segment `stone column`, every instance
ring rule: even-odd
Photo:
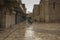
[[[49,22],[49,0],[45,0],[45,22]]]

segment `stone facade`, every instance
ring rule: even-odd
[[[34,20],[38,20],[39,19],[40,22],[60,22],[60,18],[59,17],[60,17],[60,0],[42,0],[40,2],[38,5],[34,5],[34,8],[33,8],[33,18],[34,18]],[[37,14],[39,14],[37,15]],[[39,6],[38,6],[39,5]]]
[[[41,0],[40,5],[39,3],[40,7],[40,22],[44,22],[45,20],[45,4],[44,0]]]
[[[11,26],[15,25],[15,16],[16,12],[14,15],[13,11],[11,15],[9,12],[10,11],[7,11],[5,17],[6,15],[6,20],[5,18],[6,22],[5,20],[6,24],[5,22],[6,28],[12,27]],[[9,14],[8,15],[8,13],[9,13]]]
[[[60,17],[59,19],[60,15],[60,0],[49,0],[49,5],[50,3],[49,8],[49,18],[51,22],[60,22]]]
[[[59,12],[60,8],[60,4],[59,6],[60,2],[59,0],[41,0],[40,5],[39,3],[40,7],[40,21],[43,22],[41,21],[48,22],[59,22],[60,18],[59,19],[60,15],[60,10]]]
[[[1,20],[0,21],[1,21],[0,24],[1,26],[0,27],[7,28],[11,27],[11,26],[15,25],[15,13],[11,12],[10,11],[8,8],[4,7],[4,9],[3,7],[1,11],[0,9],[0,13],[1,17],[0,15]]]
[[[21,22],[22,20],[20,19],[24,19],[23,16],[25,16],[26,12],[25,8],[26,10],[25,5],[22,4],[21,0],[16,1],[18,0],[8,0],[2,1],[4,0],[0,1],[2,2],[0,5],[0,28],[9,28],[16,24],[22,23]],[[6,2],[7,2],[7,3],[6,4]],[[4,4],[3,5],[3,3],[4,3]],[[11,5],[8,5],[9,4]],[[24,7],[23,8],[23,6],[24,6]]]
[[[39,9],[40,11],[39,6],[40,5],[35,4],[37,5],[34,5],[33,12],[33,20],[35,21],[39,21],[39,16],[40,14]]]

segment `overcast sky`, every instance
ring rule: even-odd
[[[21,2],[26,4],[27,11],[33,12],[32,11],[34,3],[35,4],[39,4],[40,0],[21,0],[23,1]]]

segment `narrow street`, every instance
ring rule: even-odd
[[[0,40],[60,40],[60,0],[0,0]]]
[[[21,27],[20,26],[13,32],[7,37],[4,40],[60,40],[60,31],[59,28],[54,28],[53,30],[50,28],[48,29],[48,28],[46,28],[46,27],[48,27],[46,23],[45,24],[43,23],[43,25],[42,25],[42,23],[38,24],[38,23],[28,24],[27,22],[26,25],[25,25],[22,27],[22,26]],[[60,26],[59,24],[56,23],[56,25],[53,25],[53,24],[47,24],[51,26],[56,26],[57,25],[57,26],[59,25]],[[43,27],[45,27],[44,29]],[[42,27],[42,26],[44,26]],[[46,27],[45,27],[46,26]]]

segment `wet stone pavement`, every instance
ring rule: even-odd
[[[47,30],[42,27],[40,28],[40,26],[43,26],[44,25],[44,26],[46,26],[44,23],[43,25],[33,23],[32,25],[30,24],[30,25],[27,25],[27,27],[23,27],[23,28],[21,28],[22,26],[16,29],[17,30],[10,34],[7,38],[5,38],[4,40],[60,40],[60,35],[59,34],[60,34],[60,31],[55,28],[54,30],[52,30],[50,29],[48,30],[48,27]],[[27,23],[28,24],[28,23]],[[40,25],[40,26],[39,25]],[[56,30],[57,30],[57,31]],[[56,33],[57,32],[57,33]]]

